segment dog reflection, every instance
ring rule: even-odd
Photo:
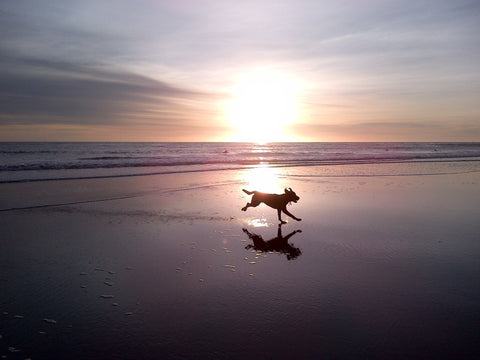
[[[288,260],[296,259],[301,254],[301,250],[288,243],[289,238],[298,232],[301,232],[301,230],[296,230],[285,236],[286,237],[282,236],[282,232],[281,227],[283,225],[278,225],[277,237],[271,239],[266,241],[259,235],[250,232],[244,228],[243,230],[253,242],[253,244],[246,245],[246,249],[250,249],[252,248],[257,251],[266,252],[277,252],[285,254]]]

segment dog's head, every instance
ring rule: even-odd
[[[296,203],[300,198],[296,194],[291,188],[285,188],[285,193],[289,202],[293,202],[292,201]]]

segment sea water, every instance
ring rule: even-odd
[[[468,163],[476,172],[480,163],[480,143],[387,143],[383,142],[367,143],[273,143],[265,144],[243,143],[206,143],[202,142],[188,143],[157,142],[151,143],[77,142],[65,143],[57,142],[11,143],[0,143],[0,183],[62,179],[72,179],[127,176],[234,169],[242,169],[261,166],[282,167],[326,165],[370,164],[428,162]]]

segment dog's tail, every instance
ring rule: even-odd
[[[254,191],[250,191],[243,189],[242,190],[242,191],[249,195],[255,194],[254,193]]]

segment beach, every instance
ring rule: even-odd
[[[74,1],[0,1],[0,360],[426,360],[480,360],[480,0],[438,1]]]
[[[298,358],[303,359],[413,359],[442,358],[475,359],[480,358],[480,176],[477,161],[459,163],[445,162],[278,167],[258,166],[250,168],[122,177],[0,183],[0,356],[16,359],[244,359]],[[251,198],[242,189],[254,190],[268,188],[277,193],[291,187],[301,199],[287,208],[302,222],[283,216],[289,223],[279,226],[276,211],[264,205],[240,211]]]

